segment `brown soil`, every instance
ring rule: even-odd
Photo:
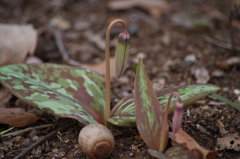
[[[210,77],[209,83],[216,85],[224,89],[217,93],[233,101],[238,102],[238,97],[233,91],[240,88],[240,71],[239,63],[229,66],[224,67],[218,64],[234,56],[238,56],[238,52],[223,48],[209,43],[205,40],[207,36],[224,41],[229,43],[230,39],[229,28],[227,21],[230,10],[230,0],[224,0],[220,1],[216,0],[209,1],[205,0],[173,0],[169,1],[171,8],[169,12],[165,13],[161,17],[154,18],[144,11],[138,8],[116,11],[112,11],[107,8],[107,1],[95,0],[83,0],[79,1],[73,0],[54,0],[50,1],[44,0],[39,1],[35,0],[30,1],[24,0],[5,0],[0,2],[0,21],[6,23],[32,23],[39,31],[39,37],[38,46],[35,54],[45,62],[62,63],[62,59],[50,30],[46,29],[51,18],[60,16],[66,19],[72,25],[66,30],[62,31],[63,41],[71,57],[72,58],[83,63],[96,63],[104,59],[104,51],[100,48],[88,38],[85,34],[91,32],[98,35],[104,40],[105,32],[110,20],[117,18],[122,18],[129,22],[131,37],[130,65],[124,75],[125,78],[112,82],[112,91],[120,97],[132,93],[133,88],[134,74],[132,69],[132,65],[140,53],[145,56],[144,61],[145,67],[152,82],[165,81],[165,87],[187,84],[195,84],[197,79],[191,72],[194,68],[204,67],[209,71]],[[77,138],[81,128],[76,121],[69,119],[58,119],[47,114],[44,114],[50,123],[55,124],[54,128],[41,129],[35,130],[13,137],[9,137],[1,138],[1,144],[0,158],[13,158],[37,140],[58,128],[71,123],[76,123],[72,127],[62,131],[48,139],[28,153],[25,158],[39,158],[43,159],[58,158],[86,158],[85,154],[81,150],[78,145]],[[207,104],[212,101],[219,102],[210,98],[204,98],[199,102],[189,107],[184,117],[184,122],[182,128],[202,146],[210,150],[215,150],[217,138],[222,137],[216,120],[220,119],[229,133],[240,132],[240,115],[239,111],[228,105],[219,103],[215,104]],[[146,151],[147,147],[141,139],[139,139],[139,134],[136,128],[111,127],[116,142],[115,148],[109,159],[126,159],[151,158]],[[210,29],[198,28],[199,27],[188,28],[176,25],[172,20],[172,16],[183,12],[190,13],[197,13],[209,20],[211,24]],[[232,150],[226,150],[219,152],[217,158],[226,159],[240,159],[240,152]],[[239,28],[236,24],[233,28],[235,44],[240,44],[239,36],[240,38]],[[183,60],[190,54],[195,55],[197,61],[191,62]],[[217,77],[212,73],[219,69],[223,74]],[[213,15],[214,10],[222,14],[222,19]],[[13,98],[8,105],[15,105],[16,98]],[[47,123],[40,121],[33,126],[43,125]],[[15,128],[14,131],[22,130],[26,128]],[[235,20],[237,20],[239,15],[235,13]],[[119,30],[113,31],[118,34]]]

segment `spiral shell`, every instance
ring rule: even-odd
[[[90,158],[95,159],[102,159],[108,157],[112,152],[114,148],[114,144],[115,144],[113,135],[112,134],[109,129],[104,126],[100,124],[91,124],[86,126],[80,131],[78,141],[82,149]]]

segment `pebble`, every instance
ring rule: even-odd
[[[211,76],[218,77],[223,77],[224,76],[224,72],[220,70],[214,70],[211,74]]]
[[[123,154],[119,154],[119,157],[123,157],[124,155]]]
[[[130,154],[129,152],[129,157],[133,157],[135,155],[132,151]]]
[[[123,84],[128,84],[130,82],[128,77],[127,76],[123,76],[121,77],[117,80]]]
[[[184,58],[184,61],[188,62],[192,62],[192,63],[196,62],[196,58],[197,60],[196,55],[192,54],[190,54],[188,55]]]
[[[240,95],[240,90],[238,89],[234,89],[233,93],[234,92],[235,93],[233,94]]]

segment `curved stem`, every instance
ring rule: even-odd
[[[170,95],[169,99],[168,97],[168,102],[165,109],[163,121],[162,126],[160,142],[159,152],[163,152],[164,150],[165,138],[167,130],[166,131],[168,118],[169,110],[170,106],[172,97],[175,96],[179,99],[177,100],[181,102],[181,99],[178,93],[176,92],[172,92]]]
[[[117,20],[112,21],[108,27],[106,34],[105,47],[105,55],[106,71],[106,77],[105,81],[106,87],[106,92],[105,99],[106,105],[105,120],[105,124],[107,127],[107,119],[111,118],[110,117],[110,32],[113,26],[117,23],[121,23],[123,26],[125,31],[126,29],[127,31],[127,27],[124,21],[120,19],[115,19]]]

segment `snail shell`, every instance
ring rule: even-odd
[[[115,144],[113,135],[112,134],[109,129],[104,126],[100,124],[91,124],[86,126],[80,131],[78,141],[82,149],[90,158],[95,159],[102,159],[108,157],[112,152],[114,148],[114,144]]]

